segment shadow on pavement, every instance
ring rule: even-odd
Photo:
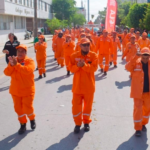
[[[24,139],[27,135],[28,134],[33,131],[31,130],[27,130],[23,135],[19,135],[18,132],[13,134],[10,136],[0,141],[0,150],[10,150],[14,148],[17,144],[19,144],[20,141]]]
[[[131,80],[130,79],[127,81],[123,81],[121,82],[115,81],[115,85],[116,85],[118,89],[122,89],[124,87],[132,85],[131,84]]]
[[[46,57],[54,57],[54,55],[49,55]]]
[[[54,58],[50,59],[49,59],[45,62],[48,63],[57,62],[53,60],[55,59]]]
[[[116,150],[147,150],[148,149],[147,138],[147,133],[145,132],[146,133],[142,133],[142,137],[137,137],[134,135],[127,141],[121,144]]]
[[[57,93],[61,93],[65,91],[71,90],[72,88],[72,84],[68,85],[63,85],[59,87]]]
[[[5,91],[9,89],[9,86],[5,86],[7,87],[0,88],[0,92],[1,92]]]
[[[56,62],[48,65],[46,65],[46,67],[50,67],[56,65],[57,67],[57,63]]]
[[[124,58],[121,62],[121,63],[118,64],[126,65],[126,60]]]
[[[68,136],[64,138],[58,143],[52,145],[48,148],[45,150],[74,150],[78,145],[78,144],[83,137],[85,132],[82,130],[81,130],[79,134],[74,134],[73,132],[68,135]]]
[[[59,67],[57,66],[50,69],[47,69],[46,72],[51,72],[56,71],[62,68]]]
[[[53,83],[58,82],[66,78],[69,78],[71,76],[64,75],[62,76],[53,78],[53,79],[45,81],[47,82],[45,83],[49,84]]]
[[[107,76],[106,76],[102,73],[98,73],[100,74],[95,75],[95,81],[97,81],[102,80],[107,78]],[[101,76],[100,77],[100,75],[101,75]]]

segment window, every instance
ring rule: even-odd
[[[45,3],[45,11],[47,11],[47,3]]]
[[[19,4],[22,4],[22,0],[19,0]]]
[[[0,15],[0,30],[10,30],[10,23],[13,22],[13,17],[8,15]]]
[[[17,1],[19,0],[15,0],[15,3],[19,3]]]
[[[27,7],[29,7],[29,0],[25,0],[27,1]]]
[[[25,19],[26,18],[22,17],[15,16],[14,19],[15,25],[15,29],[25,29]]]
[[[32,0],[30,0],[30,7],[33,7],[33,3]]]
[[[23,5],[26,6],[26,0],[23,0]]]

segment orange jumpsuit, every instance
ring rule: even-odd
[[[45,67],[46,59],[47,55],[46,54],[47,43],[45,42],[44,42],[41,44],[40,45],[38,41],[35,45],[36,53],[36,58],[38,66],[39,74],[40,75],[44,74],[46,71]]]
[[[65,63],[66,65],[67,71],[69,71],[69,67],[70,57],[72,54],[73,52],[74,54],[75,42],[73,41],[69,42],[64,42],[63,46],[65,59]]]
[[[124,53],[126,46],[127,42],[128,44],[127,33],[126,36],[123,32],[123,34],[117,34],[120,38],[121,36],[122,42],[122,52]]]
[[[139,45],[141,49],[145,47],[149,47],[150,43],[150,41],[147,37],[144,41],[142,38],[138,40]]]
[[[127,43],[130,42],[130,39],[133,34],[136,38],[136,34],[134,33],[129,33],[126,35],[127,41]]]
[[[111,38],[107,36],[105,39],[103,36],[104,35],[100,36],[100,37],[97,43],[96,52],[98,51],[99,53],[99,64],[101,69],[105,69],[104,70],[104,72],[107,72],[109,68],[109,63],[110,53],[111,55],[110,50],[111,50],[113,49],[112,42]],[[105,68],[104,68],[103,63],[103,58],[105,58]]]
[[[64,65],[64,57],[63,44],[65,42],[65,38],[64,37],[60,38],[58,37],[55,41],[54,43],[55,47],[56,57],[58,64],[61,65],[62,68]]]
[[[125,56],[126,58],[126,62],[129,62],[132,57],[135,56],[139,49],[140,48],[138,43],[132,44],[131,43],[130,41],[126,46],[125,52],[124,53],[122,57],[123,60]]]
[[[34,61],[26,56],[26,58],[21,63],[17,63],[17,65],[15,66],[11,66],[10,64],[5,68],[4,73],[6,76],[10,76],[11,78],[11,84],[9,89],[9,93],[11,94],[13,99],[15,112],[17,113],[18,117],[18,119],[22,124],[27,123],[27,119],[26,117],[27,115],[30,120],[34,120],[35,116],[34,111],[33,104],[35,92],[34,75],[35,65]]]
[[[72,109],[73,116],[75,124],[81,126],[82,122],[82,120],[84,124],[88,124],[92,121],[90,117],[91,114],[93,101],[95,89],[95,79],[94,72],[97,70],[98,66],[98,59],[97,54],[94,53],[90,51],[88,55],[84,56],[80,54],[82,53],[80,51],[72,54],[70,60],[70,71],[75,74],[74,75],[72,91],[73,92]],[[85,65],[81,68],[77,67],[77,64],[80,59],[81,61],[81,59],[85,61]],[[84,108],[83,106],[84,103]]]
[[[130,97],[134,99],[134,111],[133,115],[134,121],[134,126],[135,130],[142,130],[142,125],[146,125],[149,121],[150,111],[150,93],[148,92],[144,93],[143,91],[144,81],[144,74],[141,61],[141,58],[138,58],[136,55],[135,57],[130,60],[132,61],[128,61],[130,62],[126,64],[126,69],[131,72],[132,76],[131,87],[131,93]],[[150,84],[150,67],[148,71],[149,77],[149,86]],[[150,61],[149,59],[148,66],[150,66]]]
[[[114,63],[114,65],[117,65],[117,53],[118,47],[121,51],[121,46],[119,38],[116,37],[115,39],[112,37],[113,50],[112,48],[111,53],[113,56],[114,57],[110,56],[110,61]]]

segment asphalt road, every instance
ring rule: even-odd
[[[77,135],[73,134],[74,124],[71,111],[72,92],[71,91],[73,74],[69,77],[66,76],[66,69],[58,67],[56,62],[53,59],[53,53],[51,49],[51,42],[48,42],[47,59],[46,67],[47,71],[47,77],[41,80],[37,80],[39,72],[35,71],[36,94],[34,104],[36,116],[37,127],[35,131],[30,130],[30,124],[27,125],[27,132],[23,135],[18,135],[18,130],[20,125],[17,119],[17,115],[14,111],[12,99],[9,93],[10,78],[3,75],[3,71],[6,66],[4,57],[0,58],[0,150],[150,150],[149,146],[150,130],[150,125],[147,126],[148,130],[146,135],[144,132],[141,138],[136,138],[134,134],[132,114],[133,114],[133,101],[129,98],[130,94],[130,86],[129,73],[124,68],[125,62],[121,60],[121,52],[118,53],[118,68],[114,70],[113,65],[110,69],[107,76],[103,76],[99,70],[95,73],[96,81],[96,91],[93,105],[91,131],[85,134],[83,130]],[[28,51],[28,56],[35,59],[34,49],[30,48]]]

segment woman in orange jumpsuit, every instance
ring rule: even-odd
[[[17,57],[12,56],[8,57],[9,61],[9,63],[5,70],[4,69],[4,74],[11,77],[11,83],[10,87],[9,92],[11,95],[14,103],[14,107],[16,114],[17,112],[19,123],[20,121],[21,126],[18,132],[19,134],[23,134],[26,130],[27,117],[30,119],[31,129],[35,129],[36,127],[34,110],[33,105],[34,97],[35,93],[34,74],[35,65],[34,60],[26,56],[27,52],[27,47],[24,45],[18,45],[20,46],[16,47],[17,51]]]
[[[67,71],[67,75],[70,75],[69,63],[70,61],[70,56],[74,53],[75,43],[71,38],[71,35],[69,34],[67,35],[66,36],[66,40],[63,45],[64,54],[65,58],[65,62]]]
[[[90,117],[91,115],[93,101],[94,97],[95,87],[95,79],[94,72],[97,70],[98,66],[98,58],[97,54],[91,51],[90,50],[90,42],[87,38],[83,38],[80,42],[81,49],[82,50],[72,54],[70,60],[70,71],[75,74],[74,75],[72,91],[73,92],[72,109],[73,116],[75,124],[76,125],[74,131],[75,133],[79,133],[80,132],[80,128],[82,124],[82,121],[84,124],[84,131],[89,131],[90,129],[89,125],[91,121],[92,121]],[[84,104],[84,108],[83,106]]]
[[[39,74],[39,79],[43,78],[42,77],[42,73],[45,78],[46,76],[46,68],[45,70],[46,59],[47,55],[46,54],[47,42],[46,44],[44,35],[40,35],[42,36],[39,36],[39,43],[38,41],[35,45],[36,54],[36,58],[38,66]]]

